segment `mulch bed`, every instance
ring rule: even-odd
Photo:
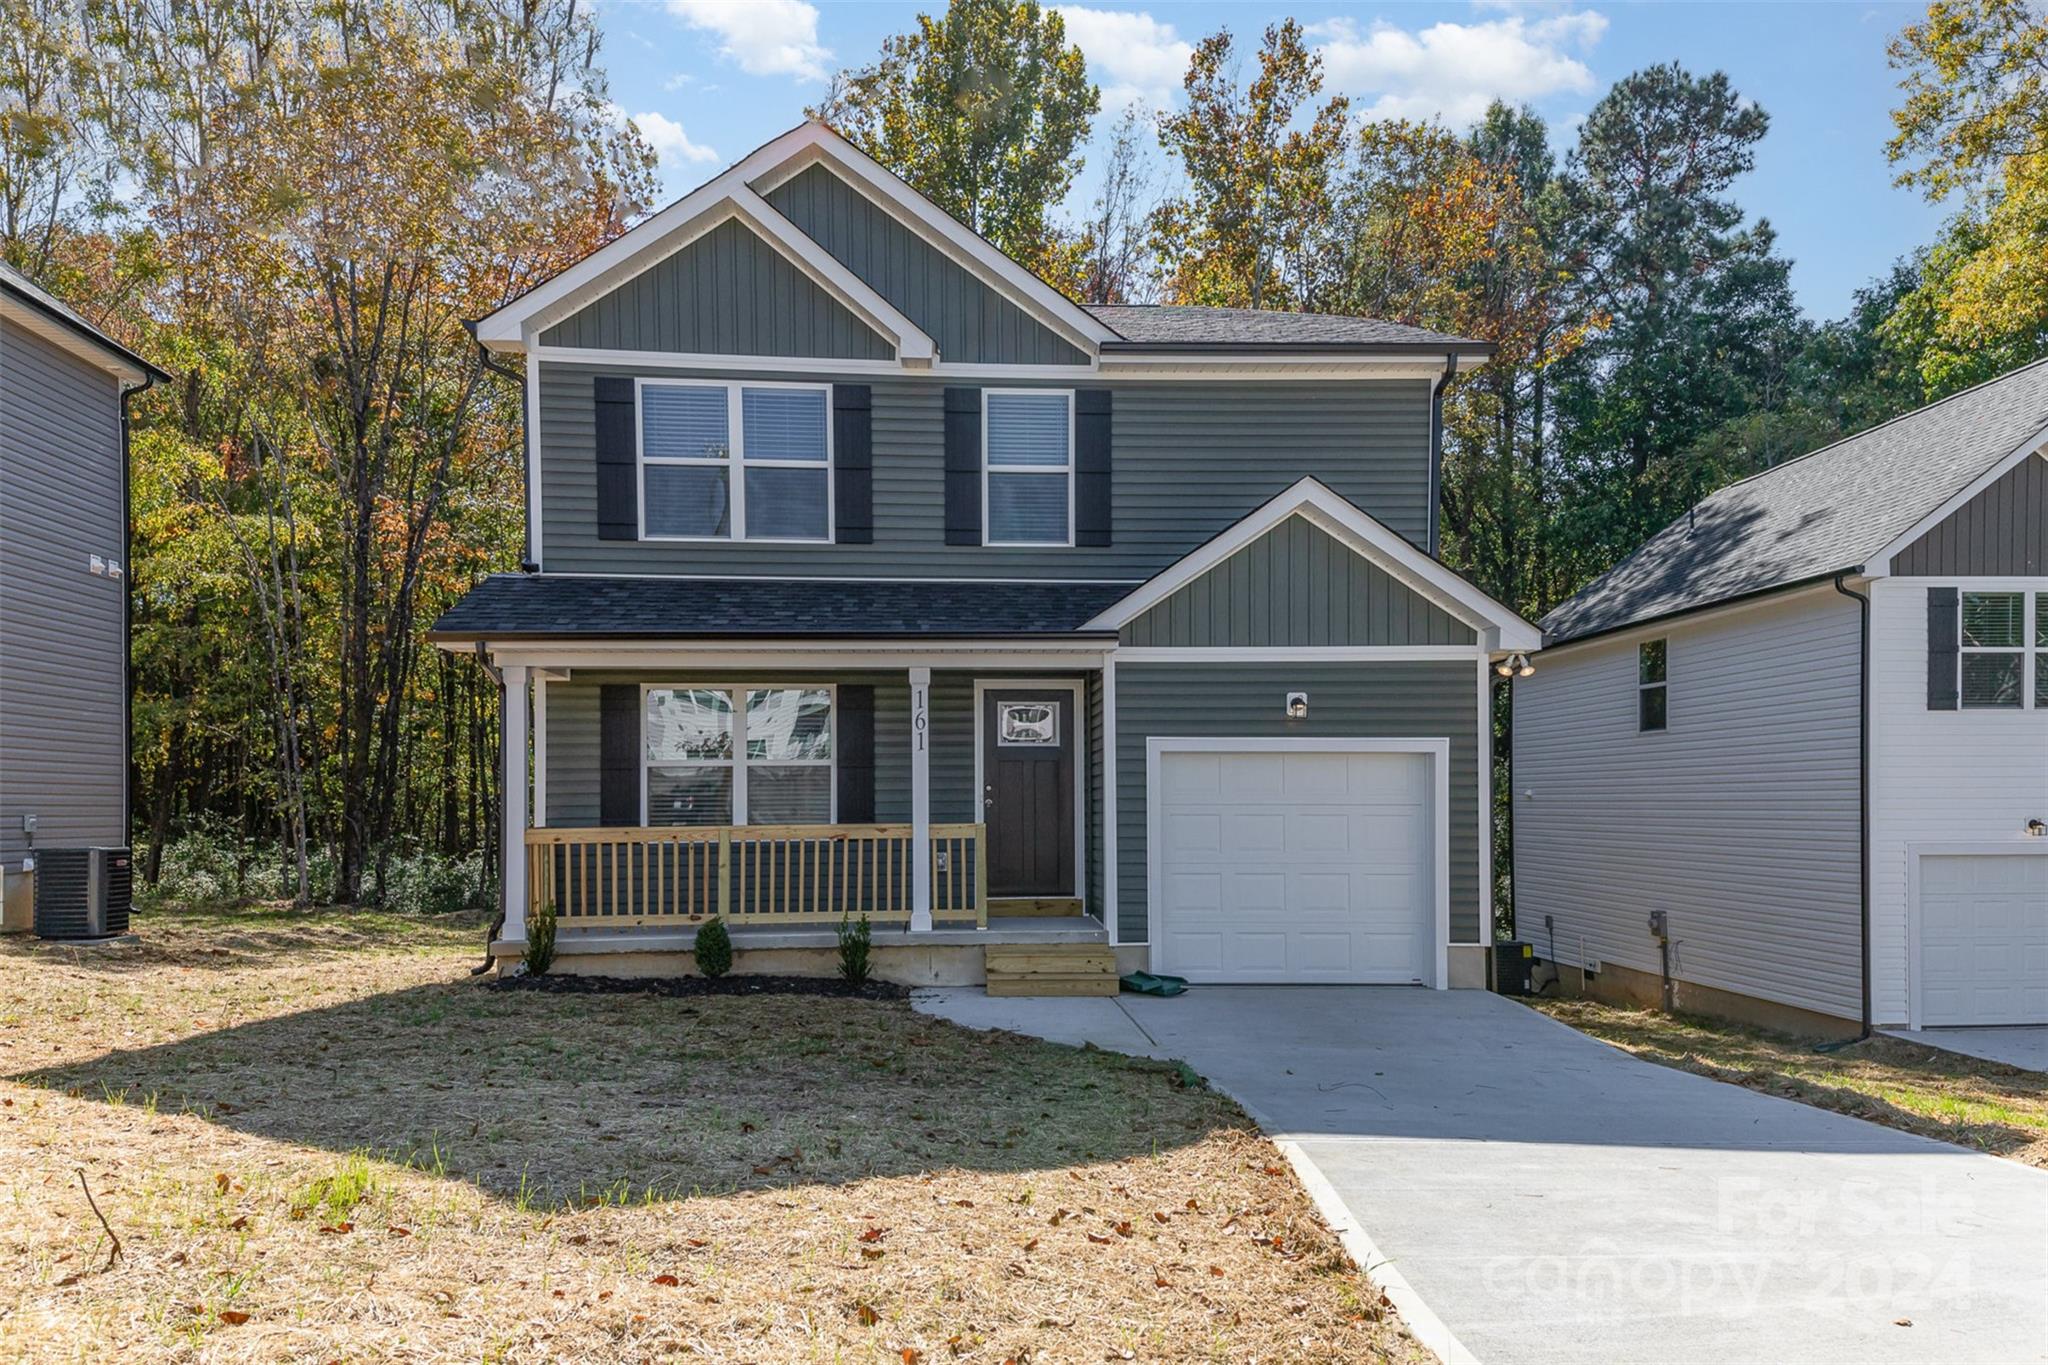
[[[591,975],[550,973],[538,976],[524,975],[494,979],[489,985],[492,989],[536,991],[563,994],[634,994],[668,997],[783,995],[822,996],[876,1000],[903,1000],[911,995],[910,987],[872,979],[857,988],[836,977],[813,977],[782,975],[730,975],[719,977],[622,978]]]

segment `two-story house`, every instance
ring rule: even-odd
[[[1490,667],[1539,633],[1435,560],[1439,394],[1448,377],[1485,359],[1484,344],[1371,320],[1185,307],[1081,307],[1016,264],[818,122],[792,130],[473,328],[482,346],[524,367],[529,571],[487,578],[433,626],[436,644],[481,657],[504,686],[505,955],[538,909],[556,914],[562,970],[674,973],[704,918],[722,915],[748,969],[825,970],[842,915],[869,916],[883,974],[921,982],[980,982],[991,947],[1022,947],[1026,975],[1069,948],[1092,971],[1144,967],[1201,981],[1483,983],[1489,913]]]
[[[128,398],[169,376],[101,331],[20,273],[0,263],[0,887],[5,887],[0,927],[25,930],[33,923],[34,879],[39,850],[125,846],[128,840]]]

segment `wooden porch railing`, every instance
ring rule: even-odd
[[[870,825],[541,828],[526,831],[528,915],[551,909],[560,925],[570,927],[634,927],[699,924],[715,915],[736,927],[836,925],[843,916],[867,916],[873,924],[908,923],[912,911],[911,824]],[[930,825],[932,919],[987,927],[983,825],[969,823]]]

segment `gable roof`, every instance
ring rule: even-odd
[[[1404,584],[1476,629],[1489,650],[1529,651],[1540,647],[1541,632],[1513,611],[1312,476],[1300,480],[1091,619],[1085,628],[1116,630],[1167,599],[1293,516],[1299,516],[1331,535],[1351,551],[1379,563]]]
[[[1493,352],[1490,344],[1371,319],[1262,310],[1176,306],[1081,306],[971,230],[822,122],[811,119],[764,144],[707,182],[472,325],[478,340],[492,349],[519,351],[541,331],[655,265],[728,217],[737,216],[803,266],[815,281],[897,344],[900,363],[921,368],[943,360],[928,335],[775,209],[765,196],[810,166],[821,164],[1040,323],[1090,356],[1212,358],[1223,353],[1262,352],[1331,360],[1380,356],[1479,363]]]
[[[121,345],[19,271],[0,262],[0,297],[7,305],[6,315],[39,335],[138,387],[169,380],[171,376],[128,348]]]
[[[2048,361],[2044,359],[1721,489],[1543,618],[1549,643],[1558,644],[1848,572],[1889,573],[1889,557],[1989,481],[2048,444]]]

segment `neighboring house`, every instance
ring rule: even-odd
[[[2034,364],[1721,490],[1545,618],[1547,644],[1535,674],[1515,684],[1513,782],[1516,913],[1520,935],[1614,994],[1655,1000],[1664,963],[1649,916],[1664,913],[1672,984],[1680,1006],[1763,1019],[1893,1025],[2048,1024],[2048,711],[2048,362]]]
[[[0,868],[4,868],[9,925],[25,927],[27,883],[22,866],[36,848],[123,845],[127,842],[128,703],[126,398],[166,376],[10,268],[0,264]]]
[[[1489,659],[1536,647],[1537,631],[1435,561],[1437,391],[1488,351],[1472,341],[1367,320],[1209,309],[1075,306],[820,124],[807,122],[474,327],[480,342],[526,374],[530,573],[489,577],[433,626],[440,647],[481,656],[503,680],[506,729],[507,786],[505,919],[499,952],[515,950],[535,909],[555,910],[565,963],[587,970],[674,970],[704,915],[723,912],[751,966],[823,968],[842,912],[868,913],[901,979],[978,981],[989,945],[1068,947],[1201,980],[1482,983],[1488,926]]]

